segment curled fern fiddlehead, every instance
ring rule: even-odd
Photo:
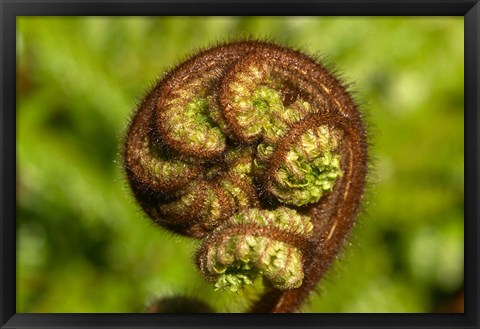
[[[265,293],[251,308],[251,312],[291,312],[297,310],[327,270],[338,253],[355,219],[363,192],[367,165],[367,146],[364,125],[356,105],[342,84],[323,66],[300,52],[270,43],[254,41],[245,41],[220,45],[198,53],[165,75],[146,96],[133,117],[125,139],[124,164],[129,183],[138,203],[155,222],[172,232],[204,240],[196,255],[197,266],[206,280],[212,282],[217,289],[238,290],[262,276],[267,286]]]

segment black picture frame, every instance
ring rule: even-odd
[[[245,327],[260,328],[267,327],[290,328],[296,327],[353,328],[371,327],[454,328],[479,328],[479,295],[479,246],[478,204],[479,128],[480,124],[478,112],[480,107],[479,85],[480,75],[479,67],[480,51],[480,4],[476,1],[451,0],[447,1],[432,0],[414,1],[348,1],[340,0],[322,1],[318,0],[310,1],[250,1],[204,1],[186,0],[154,1],[150,0],[84,1],[50,0],[26,1],[0,0],[1,40],[0,52],[1,72],[0,149],[1,153],[0,170],[0,208],[1,212],[0,233],[0,328],[104,328],[108,327],[131,328],[190,328],[205,327],[216,328]],[[16,125],[15,104],[16,16],[96,16],[100,15],[126,16],[198,15],[273,16],[338,16],[464,16],[465,44],[465,238],[465,313],[461,314],[254,314],[201,314],[197,315],[173,314],[17,314],[15,309],[16,277],[16,189]]]

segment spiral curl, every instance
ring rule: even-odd
[[[253,307],[254,311],[290,311],[308,295],[338,252],[354,220],[363,191],[367,156],[366,133],[357,107],[343,85],[319,63],[300,52],[271,43],[255,41],[245,41],[225,44],[200,52],[170,71],[149,92],[133,117],[125,139],[124,160],[126,174],[135,197],[146,213],[158,224],[173,232],[191,237],[204,239],[196,257],[198,267],[206,279],[214,283],[216,288],[236,291],[261,275],[277,291],[276,304],[271,306],[272,294]]]

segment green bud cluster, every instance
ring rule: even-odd
[[[303,278],[303,255],[298,245],[299,240],[308,239],[311,235],[313,227],[308,216],[299,215],[295,210],[283,207],[271,211],[252,208],[236,214],[214,231],[212,235],[207,239],[197,255],[197,262],[207,280],[214,282],[216,289],[227,289],[235,292],[247,285],[252,284],[258,276],[262,276],[274,287],[281,290],[296,288],[301,285]],[[245,233],[245,227],[249,227],[251,232]]]

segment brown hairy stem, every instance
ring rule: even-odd
[[[275,313],[285,313],[297,311],[331,266],[333,262],[338,255],[353,224],[359,207],[365,183],[367,157],[366,148],[366,137],[361,123],[357,123],[358,127],[343,125],[343,129],[349,133],[348,145],[343,152],[348,159],[344,165],[348,170],[346,175],[338,183],[333,192],[317,205],[308,209],[307,212],[314,221],[314,233],[316,244],[311,244],[307,252],[309,261],[305,266],[305,280],[300,288],[284,291],[270,289],[251,307],[250,312]],[[363,163],[363,166],[356,166],[352,163]]]

